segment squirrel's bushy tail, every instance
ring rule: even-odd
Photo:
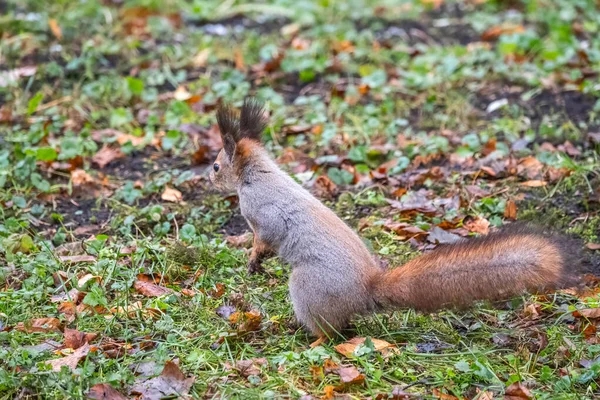
[[[576,286],[580,281],[583,262],[580,243],[567,237],[548,233],[528,225],[520,225],[513,227],[508,227],[498,232],[470,240],[463,240],[450,245],[444,245],[432,252],[417,258],[398,268],[387,271],[380,275],[373,281],[372,289],[376,302],[385,307],[408,307],[423,311],[431,311],[445,307],[457,307],[466,306],[477,300],[502,300],[525,292],[538,293],[555,289]]]

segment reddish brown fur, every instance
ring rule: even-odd
[[[570,272],[568,267],[570,260],[565,259],[556,238],[531,229],[526,228],[519,231],[514,229],[480,238],[441,247],[435,251],[417,258],[401,267],[389,271],[371,284],[376,298],[383,306],[394,307],[411,307],[429,312],[446,306],[466,306],[476,300],[486,299],[493,300],[507,298],[528,291],[541,292],[571,285],[577,283],[576,268]]]

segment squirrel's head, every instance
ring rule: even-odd
[[[222,105],[217,112],[217,120],[223,144],[223,148],[219,153],[209,173],[210,180],[219,190],[235,190],[245,166],[250,159],[252,150],[260,141],[260,137],[266,126],[263,106],[254,99],[246,98],[239,113],[228,105]]]

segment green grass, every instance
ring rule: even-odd
[[[518,219],[540,222],[579,236],[586,244],[600,243],[599,81],[600,53],[598,6],[593,0],[445,1],[438,7],[432,1],[293,1],[243,2],[126,0],[0,1],[0,398],[84,398],[93,385],[105,382],[128,396],[144,365],[153,365],[151,376],[159,374],[166,361],[177,359],[185,376],[194,377],[191,398],[331,398],[331,385],[348,398],[391,399],[394,388],[426,398],[485,398],[487,391],[500,399],[508,386],[519,381],[538,399],[591,399],[597,396],[600,371],[597,319],[574,317],[573,310],[599,307],[594,287],[581,299],[566,293],[523,297],[496,304],[481,303],[466,311],[444,311],[426,316],[407,309],[357,319],[343,337],[371,337],[392,343],[399,351],[386,357],[364,344],[349,358],[334,349],[344,338],[310,349],[311,337],[296,324],[287,292],[288,267],[275,258],[268,261],[265,277],[246,274],[247,252],[225,239],[246,232],[235,197],[213,191],[205,175],[219,147],[214,111],[221,101],[238,105],[250,94],[264,101],[272,117],[264,135],[265,145],[285,170],[319,194],[337,214],[358,230],[374,253],[392,266],[400,265],[429,247],[424,235],[415,243],[385,227],[401,221],[429,233],[435,226],[468,236],[469,219],[484,218],[493,227],[508,223],[507,204],[516,203]],[[70,350],[39,350],[49,339],[64,345],[64,328],[99,334],[90,351],[74,368],[55,372],[45,362],[70,355]],[[363,383],[342,387],[339,374],[322,372],[332,362],[357,368],[366,377]],[[150,298],[133,288],[139,274],[151,274],[168,293]],[[31,332],[17,327],[38,318],[59,318],[60,331]],[[76,315],[66,313],[64,301],[51,301],[66,288],[83,292]],[[399,211],[386,200],[415,201],[434,205],[436,212]],[[333,194],[318,188],[314,178],[326,176],[337,186]],[[182,203],[161,199],[167,187],[181,191]],[[241,360],[260,359],[249,374],[238,367]],[[68,262],[67,255],[89,256],[86,262]],[[221,317],[224,311],[238,312],[239,320]],[[98,277],[80,286],[78,280],[87,274]],[[597,267],[598,253],[588,252]]]

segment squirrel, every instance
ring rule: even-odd
[[[289,291],[296,319],[314,335],[324,340],[347,326],[353,316],[377,312],[384,309],[407,308],[430,312],[447,307],[464,307],[478,300],[502,300],[526,292],[541,292],[576,286],[580,282],[581,248],[568,237],[549,233],[529,225],[510,227],[473,239],[462,239],[455,243],[441,246],[399,267],[388,270],[381,268],[357,233],[279,167],[261,144],[260,138],[267,124],[262,103],[247,97],[238,114],[230,105],[221,105],[217,111],[217,121],[223,144],[209,174],[210,181],[220,190],[237,190],[241,212],[254,234],[253,248],[249,257],[248,272],[253,273],[262,271],[261,262],[274,253],[291,266]]]

